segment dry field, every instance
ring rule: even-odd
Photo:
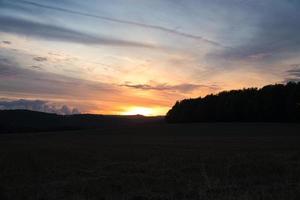
[[[294,124],[214,123],[192,124],[148,124],[125,127],[106,128],[94,130],[90,130],[38,133],[6,134],[0,135],[0,199],[28,199],[32,200],[61,199],[88,200],[100,199],[111,200],[145,200],[226,199],[274,199],[279,200],[300,198],[300,125]]]

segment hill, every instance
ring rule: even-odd
[[[0,110],[0,133],[25,132],[49,131],[66,130],[89,129],[110,127],[117,126],[129,126],[142,123],[149,123],[154,122],[161,121],[161,117],[146,117],[139,115],[132,116],[102,115],[85,114],[71,115],[60,115],[40,112],[25,110]]]
[[[252,88],[237,90],[226,91],[213,95],[213,94],[205,96],[204,98],[188,99],[182,101],[178,101],[167,114],[165,118],[167,122],[175,123],[186,122],[300,122],[300,83],[288,82],[290,83],[284,84],[268,85],[260,89],[256,88]]]

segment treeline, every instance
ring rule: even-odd
[[[167,114],[165,118],[167,122],[175,123],[194,122],[235,122],[233,121],[242,122],[300,122],[300,82],[296,83],[294,82],[290,82],[285,84],[268,85],[260,89],[256,88],[251,88],[239,90],[234,90],[221,92],[215,95],[211,94],[204,97],[203,98],[189,99],[178,101]]]

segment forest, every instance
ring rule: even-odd
[[[181,101],[177,101],[175,105],[168,112],[165,118],[167,122],[174,123],[203,122],[300,122],[300,82],[289,82],[285,84],[268,85],[261,88],[249,88],[237,90],[225,91],[215,94],[211,94],[206,96],[193,99],[186,99]]]

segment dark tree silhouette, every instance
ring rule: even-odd
[[[203,98],[189,99],[178,101],[167,114],[165,118],[167,122],[175,123],[182,122],[231,122],[235,121],[244,122],[300,122],[300,82],[296,83],[294,82],[290,82],[286,84],[282,84],[268,85],[260,89],[256,88],[251,88],[239,90],[234,90],[221,92],[215,95],[208,95]]]

